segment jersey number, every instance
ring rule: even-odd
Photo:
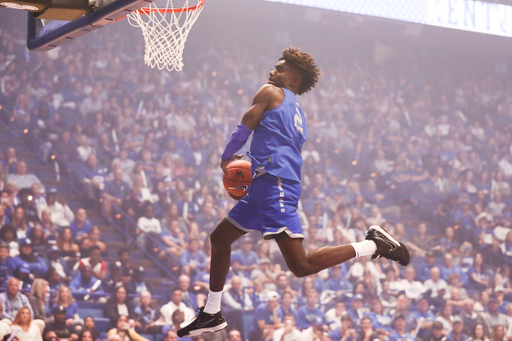
[[[303,130],[302,126],[303,122],[298,111],[298,107],[297,110],[296,108],[297,112],[294,117],[294,125],[297,130],[300,134],[303,134]]]

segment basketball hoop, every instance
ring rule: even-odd
[[[168,5],[164,8],[158,8],[154,2],[148,6],[128,14],[128,21],[132,26],[141,28],[145,42],[145,54],[144,59],[145,63],[153,68],[181,71],[183,66],[183,54],[184,46],[190,30],[197,19],[203,8],[204,0],[184,0],[184,5],[176,9],[173,5],[173,0],[166,0]]]

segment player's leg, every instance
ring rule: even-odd
[[[210,277],[210,290],[216,292],[221,292],[225,284],[226,278],[229,272],[231,251],[231,245],[242,236],[246,233],[235,227],[230,221],[225,218],[221,222],[212,233],[210,237],[212,250]]]
[[[331,246],[324,246],[310,253],[306,253],[302,245],[302,239],[293,238],[284,231],[275,237],[277,243],[288,266],[294,275],[298,277],[304,277],[347,261],[353,258],[362,256],[383,257],[393,260],[403,266],[409,265],[410,259],[409,253],[406,247],[387,233],[384,229],[376,225],[374,225],[369,228],[367,236],[365,240],[360,242],[343,245]]]
[[[212,247],[212,251],[210,275],[210,289],[205,307],[200,308],[199,312],[195,319],[185,327],[179,330],[177,334],[181,337],[197,336],[205,332],[214,332],[226,328],[227,324],[220,311],[220,307],[223,288],[229,271],[231,255],[231,245],[242,236],[251,230],[256,229],[261,227],[261,222],[255,202],[247,195],[237,203],[229,213],[227,217],[215,228],[210,237]]]
[[[275,239],[288,266],[291,272],[297,277],[304,277],[347,261],[357,256],[353,245],[324,246],[310,253],[306,254],[302,244],[302,239],[289,237],[286,232],[283,232],[275,238]]]
[[[301,223],[296,211],[301,189],[299,183],[268,175],[263,178],[267,182],[266,191],[256,198],[260,203],[259,207],[264,229],[263,235],[267,239],[271,238],[276,240],[290,270],[298,277],[303,277],[347,261],[355,257],[366,256],[382,256],[394,260],[405,266],[409,263],[409,255],[405,246],[393,239],[384,229],[375,225],[370,227],[366,240],[356,243],[334,246],[325,246],[306,254],[302,244],[303,235]]]

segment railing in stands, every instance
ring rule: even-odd
[[[0,126],[6,129],[16,138],[27,136],[32,150],[40,157],[41,161],[47,164],[55,169],[55,164],[50,164],[49,160],[41,157],[41,147],[49,145],[39,138],[36,131],[19,121],[14,119],[12,113],[5,108],[0,108]],[[130,217],[117,205],[112,205],[116,211],[116,215],[123,219],[109,220],[102,211],[102,217],[113,224],[120,234],[124,236],[126,241],[130,241],[135,245],[170,279],[177,282],[177,277],[157,259],[154,256],[151,252],[147,250],[134,239],[130,234],[129,228],[135,226],[134,230],[138,230],[137,223]],[[80,196],[87,196],[87,190],[80,174],[68,164],[68,162],[57,153],[50,149],[51,160],[59,165],[60,173],[65,183],[71,188]],[[148,238],[155,244],[156,240],[153,236],[146,234]],[[168,257],[174,257],[169,253],[165,250]],[[124,222],[124,228],[118,224]]]

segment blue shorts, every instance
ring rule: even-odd
[[[279,178],[267,173],[253,179],[247,194],[235,205],[227,215],[226,219],[243,232],[260,231],[265,239],[272,239],[283,232],[287,233],[291,238],[304,238],[300,219],[296,211],[301,192],[301,186],[299,182]]]

